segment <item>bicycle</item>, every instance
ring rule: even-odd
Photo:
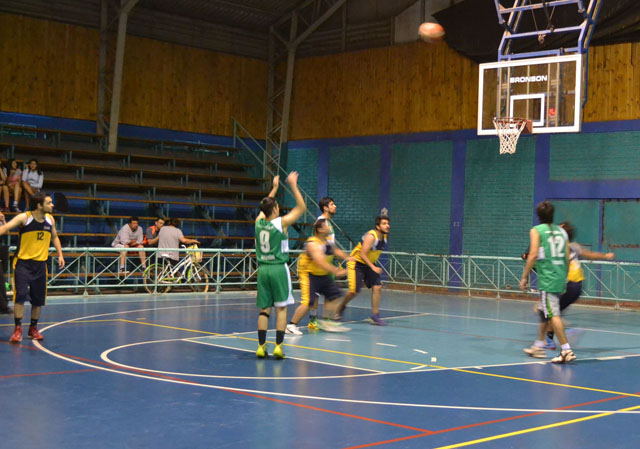
[[[206,268],[200,264],[202,257],[202,252],[197,250],[197,245],[193,245],[194,247],[187,248],[187,255],[174,265],[167,263],[161,263],[151,264],[144,270],[143,275],[145,288],[150,294],[156,291],[160,293],[168,293],[175,285],[188,285],[195,292],[207,292],[209,288],[209,278],[212,277]]]

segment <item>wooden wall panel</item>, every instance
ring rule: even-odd
[[[588,99],[584,112],[584,121],[603,121],[640,119],[640,43],[626,43],[602,47],[592,47],[590,51],[589,72]]]
[[[129,36],[126,44],[123,83],[123,93],[121,109],[121,123],[223,135],[230,135],[232,131],[231,116],[239,120],[254,136],[263,138],[265,133],[266,113],[267,65],[265,61],[219,53],[136,37]]]
[[[297,60],[293,100],[291,139],[301,139],[471,129],[476,128],[478,65],[450,50],[445,44],[429,45],[417,43],[351,53]],[[601,47],[592,47],[590,51],[588,101],[584,111],[584,122],[640,119],[640,42]]]
[[[98,31],[91,29],[15,15],[0,13],[0,110],[4,111],[83,119],[96,119],[98,42]]]
[[[477,85],[477,65],[457,54],[444,44],[428,45],[421,42],[364,51],[298,60],[296,65],[291,130],[291,139],[298,139],[451,130],[476,127]]]
[[[266,122],[267,63],[263,61],[128,36],[126,45],[121,109],[121,123],[230,136],[232,132],[231,116],[237,118],[257,137],[264,137]],[[0,14],[0,111],[96,120],[99,35],[98,30],[9,14]]]

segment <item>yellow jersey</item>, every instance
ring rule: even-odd
[[[581,266],[581,262],[579,258],[582,252],[581,246],[578,243],[572,242],[569,245],[570,256],[570,260],[567,280],[570,282],[580,282],[584,280],[584,272]]]
[[[316,264],[308,253],[307,247],[308,243],[312,242],[324,247],[325,259],[329,264],[332,264],[334,256],[333,247],[330,242],[321,239],[315,236],[310,236],[305,243],[305,252],[300,254],[298,262],[298,271],[301,272],[301,271],[318,276],[328,275],[330,273]]]
[[[359,263],[366,264],[362,258],[360,254],[362,247],[362,243],[367,235],[373,235],[374,241],[369,252],[368,251],[367,257],[371,263],[375,264],[381,255],[382,251],[386,250],[387,246],[387,239],[385,234],[382,239],[378,239],[377,231],[373,229],[364,234],[361,240],[358,244],[352,251],[350,255]]]
[[[53,218],[50,214],[46,214],[43,221],[39,222],[33,217],[32,212],[26,212],[27,216],[26,224],[20,227],[19,232],[19,237],[17,247],[15,252],[17,259],[27,260],[44,261],[48,260],[51,237],[51,233],[53,226]]]

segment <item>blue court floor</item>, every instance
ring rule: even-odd
[[[51,298],[41,317],[42,343],[8,344],[13,322],[12,316],[0,316],[0,420],[4,423],[0,447],[49,448],[370,448],[450,448],[474,446],[481,448],[640,448],[640,313],[574,305],[566,317],[581,333],[573,347],[579,360],[565,366],[527,357],[521,349],[532,344],[538,322],[531,302],[383,291],[382,314],[390,325],[381,328],[368,324],[369,292],[363,292],[347,309],[344,317],[352,331],[340,333],[315,332],[285,339],[287,360],[257,359],[255,294],[147,295]],[[271,329],[267,340],[273,342],[276,336]]]

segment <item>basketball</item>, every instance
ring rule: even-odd
[[[442,39],[445,34],[445,30],[439,23],[426,22],[421,24],[418,31],[420,38],[424,41],[429,43],[439,41]]]

